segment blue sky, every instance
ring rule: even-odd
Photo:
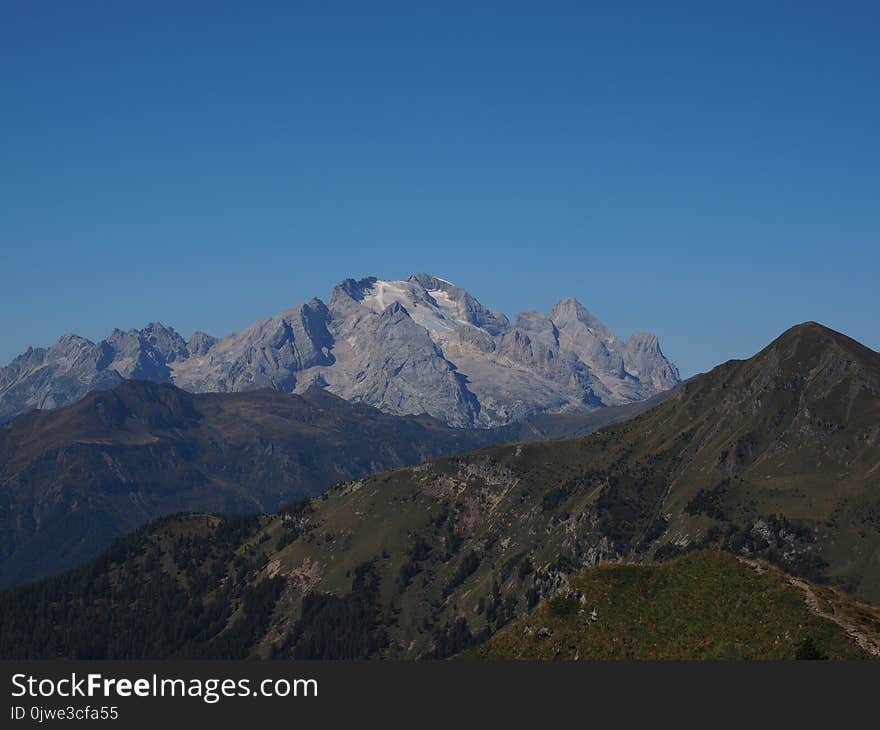
[[[188,335],[197,328],[220,336],[315,295],[324,298],[341,278],[427,271],[454,281],[509,316],[523,309],[547,310],[557,298],[574,295],[621,336],[645,329],[658,332],[664,350],[688,376],[731,357],[749,356],[792,323],[817,319],[878,349],[880,301],[880,5],[873,3],[626,3],[472,3],[68,3],[4,2],[0,44],[0,358],[3,364],[30,345],[47,345],[68,330],[94,339],[157,319]]]

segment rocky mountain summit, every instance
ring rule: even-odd
[[[109,388],[128,378],[172,383],[191,392],[232,392],[268,387],[284,392],[300,393],[316,384],[345,399],[365,403],[397,415],[429,414],[453,426],[490,427],[517,422],[537,412],[575,412],[641,401],[680,383],[677,369],[663,354],[655,335],[640,332],[622,342],[574,298],[560,300],[549,313],[523,312],[511,323],[505,315],[488,309],[467,292],[442,279],[421,273],[399,282],[377,279],[345,280],[335,287],[327,304],[317,298],[258,321],[243,331],[219,339],[198,331],[187,342],[171,328],[155,322],[141,330],[117,331],[98,343],[67,334],[50,348],[31,348],[0,371],[0,422],[32,409],[53,408],[76,401],[90,391]]]

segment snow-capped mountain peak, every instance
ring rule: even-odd
[[[243,331],[218,339],[199,331],[186,342],[174,330],[154,323],[141,330],[116,331],[98,344],[73,336],[63,337],[52,349],[31,349],[0,371],[0,422],[31,408],[55,407],[76,400],[90,390],[111,387],[126,378],[170,381],[189,391],[237,391],[263,387],[297,393],[316,383],[351,401],[365,402],[395,414],[429,414],[457,426],[492,426],[518,421],[537,411],[586,410],[645,399],[680,382],[676,367],[665,358],[654,335],[640,332],[623,342],[573,297],[560,300],[549,313],[523,312],[511,323],[506,316],[483,305],[470,293],[447,280],[421,272],[401,281],[375,278],[347,279],[335,287],[326,306],[319,298],[261,319]]]

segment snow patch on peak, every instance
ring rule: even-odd
[[[362,299],[363,304],[376,312],[380,312],[384,310],[390,305],[396,302],[401,303],[408,303],[412,301],[412,297],[405,287],[407,282],[382,280],[376,280],[364,289]]]
[[[454,317],[450,322],[445,311],[427,291],[416,282],[408,281],[375,280],[369,288],[365,289],[361,303],[375,313],[381,313],[394,304],[399,304],[404,307],[414,321],[432,333],[447,333],[455,330]]]

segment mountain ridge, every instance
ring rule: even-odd
[[[466,290],[430,274],[413,274],[405,280],[346,279],[333,288],[328,305],[316,298],[259,320],[237,333],[218,338],[199,331],[185,341],[174,329],[153,321],[141,330],[119,330],[97,343],[69,333],[47,348],[31,348],[0,370],[0,423],[28,410],[56,407],[74,402],[91,390],[110,388],[129,378],[173,383],[190,392],[230,392],[268,387],[284,392],[302,392],[315,383],[348,400],[370,404],[398,416],[426,412],[452,426],[489,428],[519,422],[537,412],[583,411],[644,400],[681,382],[677,369],[663,354],[655,334],[635,333],[626,342],[617,338],[574,298],[561,299],[548,314],[522,312],[512,324],[504,314],[488,309]]]

